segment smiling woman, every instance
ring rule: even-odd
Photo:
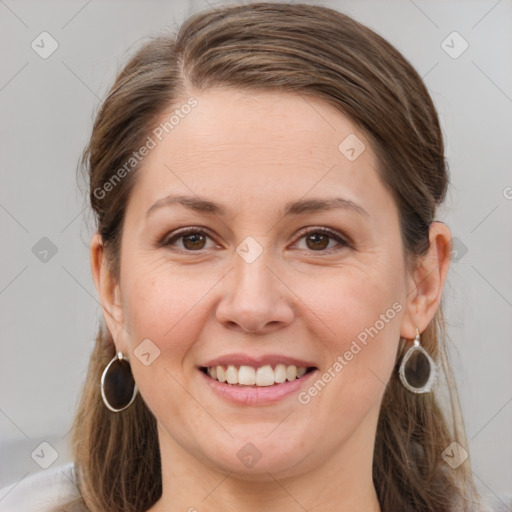
[[[187,19],[176,36],[158,36],[143,46],[122,70],[98,113],[83,161],[90,177],[90,199],[98,227],[91,241],[91,266],[106,324],[98,334],[73,429],[74,467],[79,495],[73,505],[95,512],[249,511],[340,510],[355,512],[440,512],[485,510],[475,489],[456,392],[445,351],[441,299],[450,259],[451,239],[448,227],[434,218],[447,190],[447,176],[441,130],[433,103],[419,75],[396,49],[374,32],[335,10],[312,5],[256,3],[207,10]],[[444,405],[438,396],[447,390],[452,398]]]

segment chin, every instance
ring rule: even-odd
[[[296,475],[300,473],[299,467],[305,456],[298,446],[304,447],[304,443],[299,443],[297,438],[276,437],[271,440],[267,432],[258,436],[244,436],[244,442],[238,438],[230,439],[227,446],[213,442],[209,448],[215,446],[215,451],[208,450],[206,454],[210,466],[214,466],[216,470],[231,473],[241,479],[248,480],[258,480],[265,481],[271,479],[270,472],[274,477],[278,474],[282,477]]]

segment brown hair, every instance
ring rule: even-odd
[[[113,274],[119,279],[119,252],[126,204],[136,181],[138,165],[114,186],[105,199],[98,193],[148,137],[162,113],[193,92],[218,87],[263,91],[293,92],[325,101],[349,117],[366,134],[378,156],[380,177],[395,199],[399,212],[404,251],[411,261],[428,250],[428,230],[438,206],[444,199],[448,182],[442,135],[435,107],[418,73],[394,47],[373,31],[340,12],[324,7],[302,4],[254,3],[212,9],[195,14],[184,22],[177,35],[160,35],[147,42],[122,69],[97,115],[90,140],[81,160],[89,176],[89,196]],[[425,395],[410,393],[398,380],[398,364],[406,347],[404,339],[400,342],[395,369],[384,393],[378,424],[373,463],[373,479],[382,511],[450,512],[454,510],[475,510],[478,500],[468,459],[456,469],[449,468],[440,454],[454,441],[467,447],[456,389],[446,355],[441,307],[421,338],[423,345],[444,370],[445,386]],[[160,458],[156,422],[139,393],[131,407],[117,414],[106,409],[100,396],[100,375],[116,352],[109,330],[100,327],[73,427],[73,448],[77,478],[84,508],[96,512],[144,512],[160,498],[162,490]],[[437,392],[447,390],[449,398],[444,416]]]

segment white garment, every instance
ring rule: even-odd
[[[53,512],[67,503],[80,496],[78,489],[75,483],[74,463],[70,462],[38,472],[10,485],[0,490],[0,512]]]
[[[74,471],[74,463],[70,462],[51,469],[44,470],[23,479],[19,483],[15,483],[0,490],[0,512],[57,512],[59,508],[80,496],[77,486]],[[483,512],[512,512],[512,494],[504,493],[497,496],[492,494],[482,497],[488,509],[484,507]]]

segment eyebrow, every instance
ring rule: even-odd
[[[364,217],[370,217],[369,213],[361,206],[351,200],[337,197],[328,199],[320,198],[304,199],[285,203],[283,216],[297,215],[331,210],[332,209],[344,209],[352,211]],[[228,214],[228,209],[223,205],[199,196],[173,195],[169,195],[156,201],[146,212],[146,217],[156,210],[163,207],[167,207],[178,204],[199,213],[207,213],[221,216]]]

